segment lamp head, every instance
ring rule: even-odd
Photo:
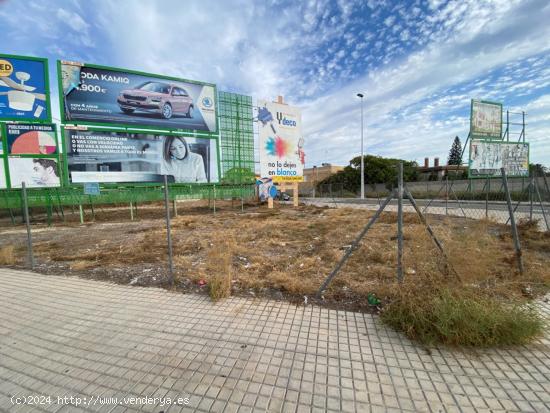
[[[357,95],[359,98],[363,98],[365,96],[361,93],[357,93]]]

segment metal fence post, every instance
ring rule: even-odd
[[[489,188],[490,182],[488,177],[487,176],[487,180],[485,183],[485,219],[489,219]]]
[[[505,169],[501,167],[501,172],[507,203],[508,208],[510,216],[510,220],[514,242],[515,249],[517,258],[518,267],[520,274],[523,274],[523,264],[521,248],[518,233],[511,201]]]
[[[399,164],[398,187],[398,216],[397,229],[398,229],[397,236],[398,244],[397,267],[397,278],[399,283],[402,283],[403,279],[403,269],[402,265],[403,251],[403,164],[401,161]]]
[[[529,189],[529,200],[530,206],[529,219],[530,223],[533,219],[533,191],[534,177],[532,176],[530,180]]]
[[[27,237],[28,257],[31,269],[33,270],[35,265],[34,260],[32,244],[32,237],[30,223],[29,219],[28,202],[27,195],[26,186],[25,182],[22,182],[22,191],[23,201],[24,217],[26,225],[27,233]]]
[[[167,175],[164,175],[164,191],[165,205],[166,219],[167,237],[168,251],[169,265],[169,269],[170,283],[173,288],[174,285],[174,278],[173,261],[172,242],[171,233],[170,214],[169,195]]]
[[[446,190],[445,199],[445,215],[448,215],[448,197],[449,193],[448,182],[448,176],[446,176],[445,186]]]

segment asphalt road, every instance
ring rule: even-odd
[[[507,213],[507,204],[503,201],[491,201],[486,205],[486,201],[462,201],[458,202],[454,200],[450,200],[446,202],[442,200],[415,199],[418,205],[423,210],[429,203],[428,213],[430,209],[439,208],[457,209],[472,210],[481,210],[485,211],[486,207],[490,211],[503,211]],[[377,198],[367,198],[363,200],[356,198],[302,198],[302,200],[342,204],[352,204],[372,206],[378,205],[383,202],[385,198],[375,199]],[[527,202],[523,202],[517,207],[516,212],[521,213],[530,213],[530,204]],[[542,214],[542,209],[538,203],[533,203],[533,214]],[[543,203],[546,215],[550,220],[550,203]],[[397,206],[397,200],[390,201],[390,205]],[[512,205],[515,208],[518,202],[513,200]],[[403,205],[410,205],[409,201],[405,200]]]

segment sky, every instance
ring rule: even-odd
[[[274,99],[281,94],[287,103],[301,107],[307,167],[325,162],[345,166],[361,149],[361,101],[355,94],[363,93],[365,153],[423,162],[424,157],[438,157],[445,163],[454,137],[459,136],[463,143],[468,134],[471,98],[502,102],[505,110],[526,113],[526,139],[530,144],[530,162],[550,165],[550,4],[547,0],[465,0],[444,2],[437,0],[404,2],[364,0],[311,1],[109,0],[0,0],[1,53],[49,57],[52,92],[57,92],[54,80],[56,59],[71,60],[143,71],[214,83],[222,90],[250,95],[255,99]],[[513,125],[510,138],[518,140],[521,126]],[[511,122],[520,124],[522,115],[510,115]],[[54,116],[59,117],[59,109],[54,99]]]

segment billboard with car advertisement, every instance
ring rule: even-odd
[[[508,176],[529,177],[529,143],[495,141],[472,139],[470,144],[469,163],[469,177],[501,177],[501,168],[504,168]]]
[[[6,130],[7,151],[9,155],[56,155],[58,151],[56,128],[55,124],[41,124],[19,123],[6,123]]]
[[[47,122],[51,120],[48,75],[48,66],[47,59],[0,54],[0,120],[5,121],[13,120],[14,121]]]
[[[218,169],[217,140],[204,137],[190,137],[173,134],[166,134],[125,131],[109,131],[97,129],[64,129],[65,148],[67,155],[68,175],[71,183],[97,182],[106,183],[119,183],[130,182],[134,183],[163,182],[163,175],[167,175],[170,183],[201,183],[218,182]]]
[[[60,171],[57,159],[49,158],[8,157],[8,161],[10,180],[12,188],[21,188],[23,181],[28,188],[50,187],[59,187],[61,184]]]
[[[497,140],[502,138],[502,104],[498,103],[476,100],[472,100],[471,105],[471,118],[470,133],[472,137],[491,139]]]
[[[216,100],[216,85],[132,71],[74,62],[58,62],[60,98],[62,103],[62,118],[65,123],[96,125],[116,125],[137,128],[176,130],[182,129],[217,133]]]
[[[258,110],[260,157],[260,177],[269,178],[276,182],[298,182],[303,181],[303,170],[305,162],[304,141],[302,134],[301,113],[299,108],[284,104],[259,100],[258,105]]]

